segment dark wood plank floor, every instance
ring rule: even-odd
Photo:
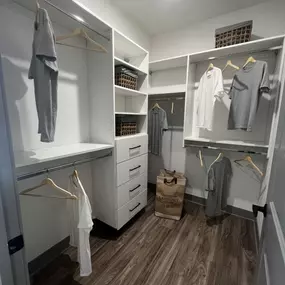
[[[69,249],[49,266],[34,278],[33,284],[38,285],[121,285],[141,284],[154,285],[182,284],[209,285],[252,285],[256,257],[254,231],[254,223],[234,216],[225,215],[219,219],[209,221],[205,216],[203,208],[194,204],[186,203],[187,212],[179,222],[171,220],[162,219],[154,216],[153,198],[145,212],[138,217],[118,238],[111,240],[92,236],[91,241],[93,272],[89,277],[80,277],[78,267],[76,263],[76,253],[75,249]]]

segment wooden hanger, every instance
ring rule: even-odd
[[[238,162],[242,161],[246,161],[250,163],[254,169],[256,169],[261,176],[264,176],[264,174],[253,161],[251,157],[250,156],[246,156],[245,158],[239,160],[235,160],[234,162],[240,165]]]
[[[54,183],[54,181],[50,178],[45,178],[40,184],[36,186],[25,190],[20,193],[20,195],[32,196],[39,197],[51,198],[66,199],[77,199],[77,197],[69,192],[60,187]],[[50,186],[54,189],[64,194],[66,194],[66,197],[51,196],[47,196],[38,194],[30,193],[30,192],[39,188],[43,187],[44,186]]]
[[[153,105],[152,109],[157,108],[161,109],[161,108],[157,102]]]
[[[225,71],[227,67],[231,67],[237,70],[241,69],[237,66],[233,64],[231,60],[228,60],[225,66],[222,71],[223,73]]]
[[[223,153],[219,153],[218,157],[216,158],[210,166],[209,168],[210,170],[212,166],[223,157]]]
[[[202,156],[202,152],[203,151],[199,150],[199,155],[200,163],[201,167],[204,167],[204,165]]]
[[[72,34],[64,35],[56,37],[56,42],[57,44],[66,46],[73,47],[86,50],[100,52],[107,53],[107,51],[105,47],[95,41],[81,28],[76,28]],[[99,48],[86,48],[75,45],[64,43],[59,42],[62,41],[66,39],[74,38],[77,37],[81,37],[85,39],[91,43],[92,44]]]
[[[251,55],[247,60],[245,64],[244,63],[243,68],[250,63],[255,63],[256,61]]]
[[[206,71],[207,73],[210,69],[211,70],[215,67],[213,63],[210,63]]]

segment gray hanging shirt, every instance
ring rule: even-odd
[[[268,93],[270,88],[269,81],[269,76],[267,63],[263,61],[256,61],[255,63],[251,63],[246,66],[242,68],[235,74],[229,94],[232,101],[231,103],[229,116],[228,123],[228,130],[238,129],[242,129],[247,131],[251,131],[255,116],[257,110],[260,97],[263,92]]]
[[[206,203],[206,207],[205,212],[208,217],[214,217],[218,216],[222,214],[222,210],[227,204],[227,200],[230,180],[232,173],[231,163],[229,159],[224,157],[219,161],[215,162],[208,171],[207,184],[208,197]]]
[[[41,134],[41,142],[53,142],[54,140],[57,112],[57,86],[58,74],[57,57],[55,47],[55,38],[54,33],[50,19],[46,10],[40,8],[37,13],[34,28],[33,53],[29,73],[29,79],[34,79],[35,98],[38,117],[39,122],[38,127],[38,133]]]
[[[161,154],[162,142],[162,138],[163,130],[167,130],[168,129],[168,125],[166,112],[163,109],[156,107],[149,111],[148,122],[149,147],[149,150],[152,154],[159,155]]]

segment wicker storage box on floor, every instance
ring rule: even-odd
[[[175,172],[171,172],[166,170],[161,170],[160,174],[157,178],[156,192],[155,213],[156,216],[177,220],[180,220],[181,218],[183,207],[184,196],[186,183],[186,179],[182,173]]]
[[[135,90],[137,90],[137,86],[138,76],[135,71],[133,71],[123,66],[117,66],[115,69],[115,84],[119,86]]]
[[[253,21],[248,21],[244,22],[229,26],[217,29],[215,33],[216,41],[215,47],[218,48],[246,42],[250,41],[251,39]]]

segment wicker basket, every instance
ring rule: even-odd
[[[117,117],[116,120],[116,136],[121,136],[132,135],[137,133],[137,124],[132,117]]]
[[[247,21],[245,22],[244,22],[229,26],[218,29],[216,29],[215,34],[216,42],[215,47],[218,48],[232,45],[247,42],[251,40],[251,36],[252,30],[253,21]]]
[[[115,70],[115,84],[123,87],[135,90],[137,90],[137,86],[138,76],[135,72],[123,66],[117,66]]]

